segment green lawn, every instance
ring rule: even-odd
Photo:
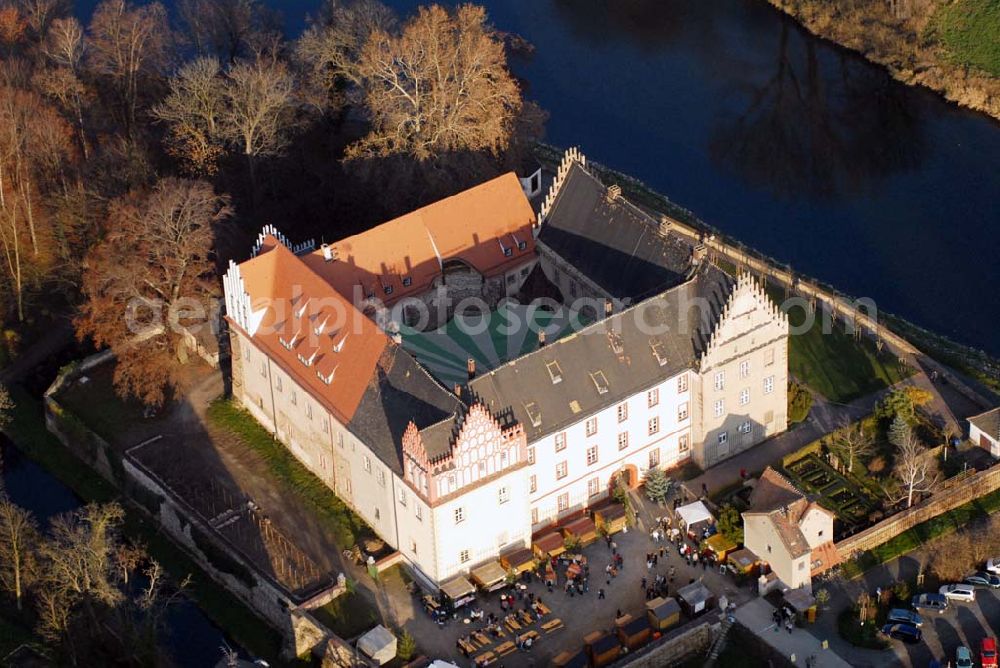
[[[873,341],[865,335],[858,340],[846,332],[842,323],[831,324],[825,333],[821,318],[817,316],[813,325],[803,332],[791,334],[789,345],[789,371],[796,378],[831,401],[845,403],[893,384],[907,377],[912,371],[899,364],[897,358],[887,351],[879,353]],[[807,314],[801,306],[793,306],[787,312],[792,331],[806,323]],[[780,303],[779,295],[772,294],[772,298]]]
[[[313,615],[322,623],[343,639],[350,640],[372,628],[381,621],[360,592],[349,592],[340,596],[324,606],[313,611]]]
[[[1000,76],[1000,3],[996,0],[958,0],[948,3],[943,3],[934,16],[930,27],[932,36],[936,37],[946,50],[950,59],[960,64],[977,68],[993,76]]]

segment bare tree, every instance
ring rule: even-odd
[[[873,435],[865,431],[861,421],[853,424],[846,424],[833,434],[833,448],[842,461],[846,460],[848,472],[852,472],[854,460],[869,455],[875,451]]]
[[[928,457],[925,449],[913,433],[909,433],[897,448],[893,473],[900,486],[899,493],[893,501],[906,500],[906,508],[911,507],[915,495],[923,494],[932,491],[939,479],[939,474],[934,469],[932,458]]]
[[[281,26],[277,15],[259,0],[181,0],[178,10],[197,51],[202,54],[217,56],[222,62],[233,63],[237,58],[249,56],[272,40],[273,36],[281,33]]]
[[[84,121],[84,106],[92,98],[91,89],[83,82],[81,66],[86,46],[83,29],[75,17],[53,19],[41,46],[42,51],[50,67],[38,69],[33,78],[36,88],[55,101],[64,114],[74,123],[78,134],[77,138],[84,160],[89,159],[90,149]]]
[[[76,323],[78,337],[91,337],[98,346],[109,346],[116,352],[117,360],[114,382],[120,396],[133,396],[150,405],[162,404],[165,387],[172,382],[177,363],[174,353],[187,325],[204,326],[213,306],[212,297],[217,293],[211,256],[215,227],[231,215],[228,197],[216,194],[207,182],[165,178],[149,192],[135,192],[110,203],[108,235],[89,253],[83,279],[84,303]],[[144,340],[136,346],[137,337]]]
[[[31,513],[13,503],[4,495],[0,493],[0,582],[6,590],[14,594],[18,611],[22,610],[25,590],[30,584],[35,571],[35,561],[34,556],[38,537],[37,526]]]
[[[67,0],[17,0],[17,4],[20,8],[21,13],[33,39],[40,40],[45,36],[51,24],[55,20],[68,14],[71,8],[71,2]]]
[[[471,5],[462,5],[451,14],[436,5],[420,8],[398,36],[379,30],[372,34],[361,53],[360,72],[364,82],[365,100],[372,122],[371,132],[349,148],[348,157],[381,156],[404,153],[423,159],[451,151],[489,151],[497,155],[507,147],[522,101],[520,89],[508,71],[504,46],[486,22],[485,9]]]
[[[95,10],[90,25],[90,65],[96,73],[109,79],[116,94],[127,136],[132,137],[135,130],[142,82],[144,77],[161,74],[170,58],[171,34],[165,9],[158,1],[137,7],[126,0],[102,0]]]
[[[293,79],[284,63],[273,54],[263,53],[248,61],[239,61],[230,68],[225,89],[226,109],[223,115],[224,133],[229,142],[244,155],[249,169],[251,184],[256,197],[256,163],[260,157],[278,154],[285,147],[293,121],[293,96],[294,90]]]
[[[217,161],[222,154],[223,122],[226,115],[226,98],[220,64],[216,57],[208,56],[198,58],[184,65],[170,81],[170,91],[163,102],[153,108],[152,115],[168,126],[168,152],[180,159],[189,171],[195,174],[212,174],[216,172]]]
[[[322,12],[319,20],[310,25],[296,43],[294,53],[296,62],[305,75],[303,97],[320,112],[340,109],[347,101],[354,102],[363,82],[360,67],[362,49],[372,34],[377,31],[388,33],[395,29],[396,18],[393,12],[376,0],[358,0],[349,4],[333,3]]]

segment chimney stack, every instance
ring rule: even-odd
[[[539,330],[538,334],[538,338],[539,346],[540,347],[544,346],[546,343],[546,334],[544,330]]]
[[[607,317],[612,315],[613,311],[613,302],[609,299],[605,301],[605,316]]]
[[[467,366],[468,376],[470,380],[474,378],[476,374],[476,361],[472,358],[468,358],[467,362]]]
[[[454,393],[457,397],[461,399],[462,395],[462,388],[461,384],[457,383],[454,386]]]

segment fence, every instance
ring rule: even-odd
[[[890,540],[896,536],[922,523],[992,492],[1000,488],[1000,463],[984,471],[963,473],[948,480],[941,489],[926,500],[911,508],[896,514],[869,528],[835,544],[841,560],[845,560],[860,552],[870,550]]]

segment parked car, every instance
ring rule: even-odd
[[[912,644],[920,642],[922,638],[922,633],[920,629],[912,625],[903,623],[897,623],[893,624],[887,624],[882,627],[881,632],[886,636]]]
[[[972,585],[966,584],[952,584],[941,586],[938,592],[950,600],[969,602],[975,602],[975,589]]]
[[[997,647],[995,638],[987,637],[982,640],[980,651],[980,661],[982,668],[998,668]]]
[[[956,651],[956,668],[972,668],[972,658],[971,651],[966,646],[959,646]]]
[[[921,627],[923,623],[922,617],[916,612],[899,608],[893,608],[888,614],[887,619],[887,623],[902,623],[909,624],[916,627]]]
[[[1000,557],[990,558],[986,563],[985,570],[990,573],[1000,575]]]
[[[1000,588],[1000,576],[985,572],[978,572],[964,578],[963,582],[977,587]]]
[[[938,593],[923,593],[913,597],[911,603],[912,607],[919,610],[935,611],[941,613],[945,611],[948,607],[948,601],[946,597]]]

